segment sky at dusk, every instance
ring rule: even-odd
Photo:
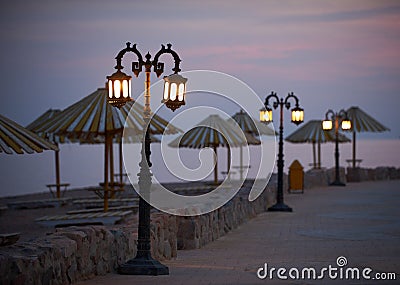
[[[400,127],[398,117],[400,82],[400,1],[346,1],[294,1],[101,1],[78,0],[24,1],[5,1],[0,8],[0,67],[2,92],[1,96],[0,113],[23,125],[28,124],[49,108],[64,108],[86,96],[105,84],[105,77],[114,73],[115,55],[124,47],[127,41],[137,44],[142,53],[149,52],[154,55],[163,44],[171,43],[182,59],[181,67],[183,71],[198,70],[213,70],[229,74],[245,82],[263,99],[273,90],[281,97],[292,91],[299,97],[301,106],[305,111],[305,120],[322,119],[328,109],[338,110],[357,105],[392,130],[381,134],[362,134],[361,138],[385,138],[400,139]],[[134,97],[143,91],[143,73],[133,81]],[[295,130],[296,126],[285,120],[285,135]],[[172,60],[162,57],[168,69],[172,68]],[[238,109],[223,110],[233,115]],[[124,71],[131,72],[127,61]],[[254,110],[253,117],[257,116],[258,110]]]
[[[115,65],[114,57],[127,41],[136,42],[140,51],[155,54],[163,43],[171,43],[182,59],[182,70],[214,70],[230,74],[245,82],[263,99],[272,90],[283,96],[292,91],[299,96],[307,120],[322,118],[329,108],[336,110],[357,105],[378,119],[392,130],[385,137],[398,138],[400,134],[397,112],[400,100],[400,2],[396,1],[179,1],[17,1],[4,2],[0,11],[1,70],[2,96],[1,113],[25,125],[49,108],[64,108],[104,85],[106,76],[111,74]],[[133,90],[143,91],[143,80],[134,80]],[[172,67],[167,57],[164,62]]]

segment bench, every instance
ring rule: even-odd
[[[83,208],[90,209],[95,208],[99,208],[103,207],[104,203],[104,200],[98,199],[79,199],[81,200],[76,200],[72,201],[73,205],[77,206],[82,209]],[[128,206],[134,205],[138,204],[139,198],[118,198],[114,199],[109,199],[108,202],[109,207]]]
[[[114,211],[112,212],[102,212],[64,215],[46,216],[36,219],[35,222],[43,226],[50,227],[75,226],[80,225],[113,225],[120,221],[127,216],[133,213],[132,211]]]
[[[47,208],[51,208],[60,207],[66,205],[70,199],[71,198],[61,198],[59,199],[53,199],[33,200],[12,202],[7,203],[9,209],[30,209]]]
[[[234,171],[229,171],[231,172],[225,171],[221,171],[221,174],[224,176],[224,180],[226,178],[229,173],[230,178],[231,177],[237,173]]]
[[[346,159],[347,164],[348,162],[348,167],[352,167],[353,161],[353,159]],[[360,167],[360,165],[362,161],[362,159],[355,159],[356,165],[356,167]]]
[[[62,183],[58,184],[47,184],[46,187],[48,187],[50,192],[51,193],[53,198],[58,196],[56,191],[58,185],[60,187],[60,190],[63,186],[64,188],[61,193],[61,197],[64,197],[66,191],[68,187],[69,185],[70,187],[70,183]],[[52,188],[56,188],[54,190],[54,192]]]
[[[104,199],[104,188],[92,187],[94,188],[88,188],[87,190],[95,193],[99,198]],[[108,190],[108,192],[115,193],[113,194],[117,193],[125,191],[124,190],[123,188],[119,188],[121,189]],[[104,185],[105,184],[101,185],[104,186]]]
[[[20,236],[20,233],[3,233],[5,234],[0,234],[0,246],[4,246],[11,245],[15,243],[19,240]]]
[[[72,210],[67,212],[66,214],[69,215],[76,214],[95,213],[100,212],[104,212],[104,208],[102,207],[100,208],[96,208],[77,210]],[[126,206],[110,207],[109,206],[108,211],[123,211],[130,210],[134,213],[136,213],[138,209],[139,206],[137,205],[128,205]]]

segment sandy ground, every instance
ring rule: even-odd
[[[45,216],[66,214],[69,210],[75,210],[80,209],[71,203],[74,200],[93,198],[94,199],[99,198],[93,191],[89,191],[88,188],[81,188],[79,189],[67,190],[62,198],[70,198],[70,201],[65,205],[61,207],[51,208],[27,209],[18,209],[18,210],[7,208],[9,209],[0,212],[0,234],[17,232],[21,234],[19,241],[28,241],[35,238],[44,236],[49,233],[56,232],[54,228],[45,227],[40,225],[35,222],[35,219]],[[9,197],[0,197],[0,207],[5,206],[11,202],[52,199],[53,198],[51,192],[44,192],[40,193]],[[125,191],[118,194],[117,198],[137,197],[137,193],[133,189],[131,185],[125,187]],[[176,187],[181,187],[199,185],[204,185],[204,182],[192,183],[172,183],[164,184],[168,189],[172,189]],[[135,214],[134,217],[129,217],[134,219],[138,217]]]
[[[48,215],[59,215],[64,214],[69,211],[79,209],[71,203],[76,199],[89,198],[100,199],[92,191],[88,191],[85,187],[85,189],[78,189],[68,190],[65,193],[64,198],[71,198],[71,200],[64,206],[52,208],[26,209],[8,209],[0,212],[0,234],[7,233],[12,233],[16,232],[21,233],[20,241],[28,241],[32,239],[46,235],[55,231],[55,229],[42,226],[36,223],[35,219]],[[44,200],[53,198],[50,192],[44,192],[42,193],[32,194],[10,197],[6,197],[0,198],[0,206],[7,206],[8,203],[13,202],[35,200]],[[135,194],[132,189],[128,189],[121,197],[124,197]]]

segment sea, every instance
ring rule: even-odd
[[[2,154],[0,162],[1,184],[0,197],[14,196],[48,191],[45,184],[55,184],[55,156],[53,151],[45,151],[39,154],[13,155]],[[70,188],[78,188],[98,185],[103,181],[104,169],[104,146],[98,145],[65,144],[60,146],[60,158],[61,182],[70,183]],[[400,167],[400,139],[357,139],[357,159],[362,159],[361,167],[372,168],[383,166]],[[287,172],[289,165],[296,159],[302,164],[305,170],[309,170],[313,161],[313,153],[312,144],[295,144],[284,142],[284,171]],[[171,174],[163,163],[160,147],[152,147],[152,169],[158,182],[175,182],[184,180]],[[334,155],[335,145],[331,143],[321,144],[321,166],[327,168],[334,167]],[[202,151],[188,149],[181,152],[182,160],[188,168],[192,168],[195,173],[199,162],[199,156]],[[259,173],[257,167],[252,166],[252,161],[260,156],[260,149],[256,146],[251,146],[249,154],[245,159],[245,165],[250,165],[247,176],[252,179]],[[346,160],[352,158],[352,143],[345,143],[339,145],[340,157],[340,166],[348,166]],[[227,150],[220,147],[217,151],[218,157],[218,173],[227,169]],[[129,159],[131,164],[138,164],[140,160],[140,145],[135,145],[132,151],[135,155],[125,155],[125,160]],[[238,167],[240,161],[239,150],[232,147],[232,166]],[[211,156],[202,161],[211,165],[210,170],[204,179],[213,180],[212,166],[213,156],[210,149]],[[119,173],[118,164],[118,150],[115,145],[114,149],[115,157],[115,173]],[[276,172],[275,158],[272,158],[274,167],[271,171]],[[238,173],[232,175],[232,179],[238,178]],[[136,177],[136,173],[130,173],[130,177]],[[224,175],[219,174],[222,180]]]

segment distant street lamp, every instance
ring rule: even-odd
[[[328,110],[325,115],[325,119],[322,123],[323,130],[332,130],[334,122],[335,134],[335,180],[329,185],[336,186],[345,186],[345,183],[340,181],[339,164],[339,125],[341,122],[341,128],[344,130],[350,130],[352,126],[351,127],[351,122],[348,118],[347,112],[343,109],[336,113],[332,110]]]
[[[280,105],[280,115],[279,138],[279,147],[278,158],[277,162],[278,170],[277,200],[276,204],[269,208],[268,207],[268,211],[277,211],[292,212],[292,208],[284,204],[283,189],[283,170],[284,166],[283,153],[283,108],[289,109],[291,105],[288,99],[293,98],[295,101],[295,107],[291,111],[291,122],[297,125],[301,124],[304,120],[304,110],[299,107],[298,98],[292,92],[287,95],[285,99],[281,98],[279,99],[276,93],[272,92],[269,96],[267,96],[264,104],[266,109],[260,109],[260,118],[261,122],[268,123],[272,122],[272,109],[269,104],[269,99],[273,98],[275,101],[272,106],[276,110]]]
[[[150,76],[152,67],[158,78],[164,71],[164,63],[159,61],[160,56],[167,53],[172,55],[175,63],[173,70],[174,74],[164,77],[164,89],[162,102],[173,111],[185,104],[186,82],[188,80],[177,73],[181,70],[179,66],[181,61],[177,53],[171,49],[171,44],[167,44],[167,49],[163,44],[152,60],[149,53],[145,54],[146,61],[136,47],[136,44],[127,43],[127,47],[119,52],[116,58],[117,62],[115,73],[107,77],[109,93],[107,98],[109,103],[114,106],[120,108],[127,102],[132,100],[131,77],[122,72],[123,67],[121,63],[123,56],[128,52],[133,52],[138,58],[138,62],[132,62],[132,70],[137,78],[144,66],[146,75],[145,84],[145,91],[144,96],[145,100],[143,116],[144,124],[144,142],[142,142],[140,169],[138,176],[138,181],[140,193],[139,202],[139,215],[138,236],[137,253],[136,257],[119,267],[118,271],[120,274],[135,275],[169,275],[169,268],[151,257],[150,229],[150,206],[148,202],[152,182],[150,169],[151,165],[150,158],[151,153],[150,148],[151,138],[150,140],[149,126],[151,118],[150,95]]]

